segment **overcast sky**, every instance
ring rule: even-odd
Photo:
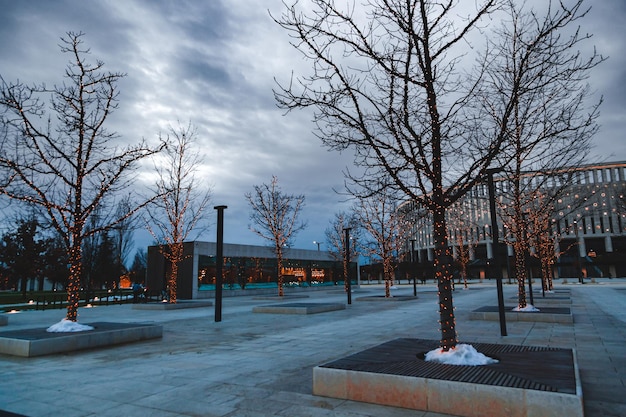
[[[130,143],[142,138],[154,139],[171,124],[191,122],[198,130],[199,153],[205,154],[203,176],[214,188],[213,205],[225,204],[225,239],[226,243],[263,244],[262,240],[249,231],[249,209],[243,195],[256,184],[268,183],[275,174],[284,192],[306,195],[306,206],[301,218],[309,225],[295,240],[295,247],[314,250],[313,240],[324,240],[324,232],[336,212],[346,207],[345,198],[332,190],[343,190],[343,170],[353,162],[350,154],[341,155],[327,151],[312,134],[311,115],[305,112],[285,114],[276,107],[273,96],[274,79],[287,80],[293,70],[306,69],[308,65],[290,45],[286,33],[271,20],[268,11],[278,16],[284,6],[281,0],[181,0],[173,1],[133,0],[88,1],[78,0],[0,0],[0,74],[7,81],[59,83],[68,60],[59,50],[59,38],[69,31],[84,32],[85,45],[91,48],[92,56],[105,62],[105,70],[128,74],[120,83],[120,106],[108,125]],[[595,139],[597,156],[606,161],[626,160],[625,122],[626,80],[626,2],[622,0],[594,0],[591,12],[581,23],[583,31],[593,33],[598,51],[610,58],[592,74],[591,84],[605,100],[600,121],[602,128]],[[199,239],[211,241],[215,240],[215,226]],[[151,243],[149,236],[143,231],[135,236],[143,244]]]

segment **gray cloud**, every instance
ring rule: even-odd
[[[225,240],[235,243],[262,243],[247,229],[249,212],[243,196],[256,184],[269,181],[276,174],[285,192],[305,194],[308,202],[302,219],[309,221],[309,228],[299,235],[295,246],[314,249],[313,240],[322,240],[324,231],[335,212],[345,208],[344,198],[332,191],[343,187],[342,169],[352,164],[350,154],[329,153],[312,134],[311,113],[299,112],[285,116],[276,108],[273,97],[274,78],[287,81],[292,69],[308,73],[309,66],[289,44],[289,37],[269,18],[268,9],[275,15],[282,13],[282,1],[228,0],[216,1],[117,0],[95,1],[67,0],[0,0],[0,51],[3,61],[0,73],[5,79],[47,83],[60,82],[68,58],[58,51],[59,38],[69,30],[85,32],[85,45],[91,48],[93,57],[105,61],[107,70],[124,72],[128,75],[120,83],[120,109],[113,115],[109,128],[118,132],[124,140],[154,139],[171,124],[192,122],[199,131],[199,152],[205,155],[204,179],[215,186],[215,204],[227,204]],[[624,54],[626,4],[621,0],[605,0],[592,3],[593,9],[582,23],[584,30],[595,34],[590,46],[596,45],[600,52],[610,56],[589,82],[605,97],[601,121],[603,128],[597,138],[597,153],[606,159],[626,160],[626,143],[623,139],[626,66]],[[213,230],[202,239],[214,240]]]

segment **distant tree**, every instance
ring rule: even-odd
[[[468,289],[468,266],[471,260],[471,254],[478,243],[478,241],[471,231],[475,230],[478,225],[471,222],[469,214],[465,206],[465,199],[461,199],[459,203],[452,206],[448,212],[448,226],[450,230],[450,240],[454,247],[453,256],[460,267],[459,284],[461,279],[463,280],[464,288]]]
[[[97,273],[97,267],[96,262],[100,246],[102,242],[102,237],[103,233],[85,233],[82,243],[82,254],[81,283],[81,288],[89,292],[91,291],[94,283],[94,277]],[[101,225],[98,224],[100,217],[99,210],[96,210],[90,217],[85,227],[86,232],[96,229]]]
[[[113,228],[111,232],[112,239],[113,237],[115,254],[118,264],[125,268],[133,246],[133,237],[134,231],[137,226],[137,219],[133,216],[124,219]],[[129,212],[132,208],[132,200],[130,195],[127,195],[121,199],[117,207],[117,217],[122,218],[124,213]]]
[[[131,282],[145,283],[146,274],[147,270],[147,253],[145,249],[137,249],[132,263],[129,271],[130,275]]]
[[[103,288],[112,289],[118,286],[120,276],[124,273],[123,265],[119,263],[119,258],[116,252],[114,239],[109,232],[101,233],[101,238],[95,254],[94,265],[94,270],[91,277],[93,284],[93,288]]]
[[[364,246],[364,251],[371,257],[380,259],[383,269],[383,276],[385,283],[385,297],[391,297],[390,288],[394,282],[398,259],[398,255],[407,240],[411,225],[407,213],[398,209],[399,197],[390,188],[366,198],[360,198],[356,205],[356,211],[359,223],[370,238]]]
[[[11,286],[16,285],[19,281],[19,289],[25,297],[28,289],[28,282],[42,277],[42,255],[44,250],[44,246],[41,240],[37,238],[39,224],[36,219],[30,219],[23,219],[19,221],[16,231],[7,233],[2,236],[2,244],[0,248],[0,262],[5,266],[5,270],[10,278],[9,282]]]
[[[601,100],[592,102],[592,91],[587,81],[591,70],[605,59],[594,51],[586,57],[580,52],[583,44],[591,35],[581,34],[575,24],[589,12],[582,8],[583,0],[579,0],[570,5],[549,0],[546,12],[542,14],[522,3],[508,0],[506,9],[508,17],[490,39],[485,59],[492,63],[486,72],[489,80],[480,96],[483,101],[484,120],[487,125],[503,125],[507,127],[509,144],[498,157],[498,162],[504,169],[503,175],[509,179],[507,188],[500,190],[506,203],[500,207],[507,227],[514,236],[515,272],[518,283],[518,304],[521,309],[527,306],[525,283],[527,275],[526,255],[530,250],[529,239],[546,246],[550,240],[550,216],[554,216],[554,203],[573,182],[576,168],[584,163],[588,156],[592,138],[598,129],[597,119]],[[555,253],[542,250],[535,253],[549,256],[541,262],[545,274]],[[514,97],[513,102],[505,101],[506,97]]]
[[[0,78],[0,126],[3,130],[0,146],[0,194],[17,201],[40,207],[46,219],[62,238],[68,254],[70,269],[67,288],[68,302],[66,320],[76,321],[82,272],[82,244],[86,237],[111,229],[143,207],[148,201],[135,203],[128,212],[117,216],[113,213],[101,217],[98,228],[86,229],[87,222],[93,214],[107,207],[117,192],[128,189],[132,182],[130,174],[137,166],[139,161],[158,152],[162,147],[151,148],[144,142],[122,148],[115,134],[106,130],[105,123],[110,115],[117,107],[117,83],[124,74],[103,72],[104,64],[100,61],[88,63],[89,50],[82,46],[82,33],[67,32],[67,37],[62,38],[61,52],[70,54],[71,58],[65,72],[65,82],[50,89],[44,85],[31,87],[19,82],[10,85]],[[50,111],[55,117],[45,116],[45,105],[40,96],[50,96]]]
[[[185,127],[180,125],[176,128],[170,127],[169,133],[164,141],[169,143],[161,158],[155,162],[155,169],[157,174],[156,193],[159,197],[146,209],[147,216],[146,221],[147,228],[160,246],[160,253],[169,261],[171,269],[168,273],[168,287],[169,303],[177,303],[177,289],[178,269],[180,262],[184,260],[183,245],[193,231],[199,232],[207,227],[205,215],[205,211],[211,200],[211,188],[207,186],[205,181],[199,182],[196,176],[202,162],[201,157],[193,147],[197,133],[190,123]]]
[[[530,215],[528,229],[530,237],[528,242],[529,246],[535,249],[530,255],[538,258],[541,266],[541,279],[543,291],[551,291],[553,287],[554,273],[553,269],[557,255],[556,245],[557,241],[557,235],[553,228],[552,220],[556,214],[554,204],[547,205],[544,200],[549,199],[554,202],[552,198],[538,190],[532,200],[534,204],[529,211]]]
[[[291,242],[297,233],[306,227],[306,223],[297,220],[305,202],[305,195],[285,194],[278,185],[277,177],[273,176],[270,184],[255,185],[253,193],[246,193],[245,197],[251,208],[250,220],[253,222],[250,228],[255,234],[271,242],[277,261],[278,296],[284,296],[282,272],[285,248],[291,247]]]
[[[62,237],[59,236],[57,232],[51,237],[47,238],[43,245],[45,249],[43,256],[43,274],[52,284],[55,290],[59,284],[63,289],[67,285],[69,272],[68,263],[68,255]]]
[[[362,238],[362,229],[358,221],[357,213],[353,211],[344,211],[336,213],[330,225],[325,231],[325,236],[331,257],[337,261],[344,262],[346,258],[346,250],[345,229],[350,228],[349,234],[351,241],[349,246],[350,252],[347,257],[348,261],[356,258],[361,250]],[[347,280],[344,280],[345,291],[348,291]],[[344,271],[344,276],[348,275],[347,271]]]
[[[359,242],[361,234],[361,230],[359,226],[357,215],[354,211],[343,211],[335,213],[333,220],[330,222],[330,226],[325,229],[325,239],[328,246],[328,251],[332,258],[338,261],[342,261],[345,253],[345,233],[344,231],[347,227],[351,229],[350,234],[356,244]],[[352,257],[358,252],[358,245],[352,244],[351,247]]]

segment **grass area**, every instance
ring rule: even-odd
[[[28,291],[24,294],[18,291],[0,291],[0,311],[60,308],[65,308],[67,304],[67,293],[64,291]],[[91,290],[88,295],[86,291],[81,291],[80,296],[80,307],[89,304],[104,305],[112,303],[132,302],[133,297],[131,289],[119,289],[117,290]]]
[[[343,286],[343,281],[339,281],[336,283],[332,281],[324,282],[312,281],[314,282],[284,282],[284,288],[295,287],[300,287],[307,288],[305,287],[339,286]],[[245,287],[246,290],[258,289],[277,288],[278,286],[276,282],[271,282],[267,283],[248,283]],[[236,283],[223,283],[223,290],[241,290],[242,288],[240,284]],[[199,284],[199,291],[211,290],[215,290],[216,286],[213,284]],[[352,284],[356,284],[354,280]]]

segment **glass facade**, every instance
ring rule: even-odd
[[[224,257],[223,274],[224,289],[277,288],[277,262],[275,258],[252,257]],[[283,261],[283,281],[285,286],[299,286],[304,287],[309,286],[336,285],[343,282],[342,271],[342,263],[335,261],[309,260],[296,260],[288,259]],[[199,255],[198,260],[198,291],[214,290],[216,279],[216,256]]]
[[[520,177],[520,182],[532,189],[540,190],[547,196],[559,194],[549,213],[550,233],[555,242],[556,265],[560,276],[575,276],[580,257],[584,276],[611,277],[626,277],[626,162],[614,162],[576,167],[567,169],[567,175],[560,172],[549,173],[527,172]],[[447,210],[448,239],[455,255],[459,252],[459,242],[466,246],[473,264],[483,267],[492,256],[491,227],[487,185],[480,183]],[[413,258],[418,264],[432,262],[434,245],[432,219],[426,209],[408,201],[399,209],[414,213],[417,220],[413,225],[410,236],[405,245],[405,259],[414,249]],[[511,179],[504,177],[494,178],[497,210],[511,204],[507,197],[511,187]],[[512,255],[511,245],[515,238],[501,221],[501,212],[498,217],[498,236],[508,246],[506,263]]]

